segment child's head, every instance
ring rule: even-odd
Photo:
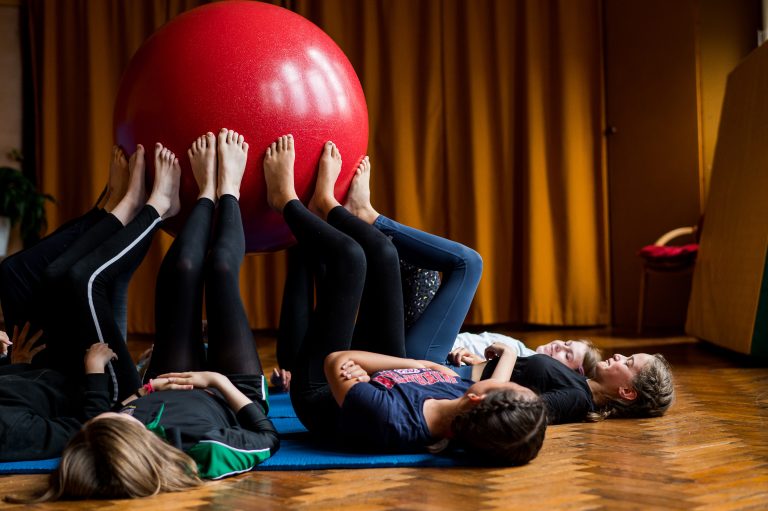
[[[555,340],[536,348],[536,353],[547,355],[561,362],[568,367],[590,378],[594,376],[595,367],[601,359],[601,351],[588,339],[566,340]]]
[[[670,365],[660,353],[652,355],[641,353],[626,357],[618,354],[598,364],[595,379],[611,393],[604,395],[606,403],[596,412],[589,414],[588,420],[597,421],[609,418],[623,418],[654,417],[663,415],[671,405],[675,397],[674,383]]]
[[[546,410],[542,401],[536,395],[522,395],[514,390],[505,389],[489,390],[482,400],[463,413],[454,418],[451,427],[455,440],[465,447],[489,460],[510,465],[521,465],[527,463],[536,457],[543,443],[547,424]]]
[[[179,491],[200,485],[202,481],[197,476],[197,465],[188,455],[166,443],[132,417],[123,414],[107,413],[89,421],[70,441],[62,454],[60,466],[50,475],[50,486],[47,492],[33,501],[57,500],[61,498],[78,499],[105,498],[134,498],[155,495],[162,492]]]

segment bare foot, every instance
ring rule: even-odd
[[[298,199],[294,185],[294,163],[295,159],[294,140],[292,135],[288,134],[280,137],[267,148],[263,164],[267,189],[267,200],[270,207],[277,212],[282,212],[285,204],[291,200]]]
[[[309,203],[309,209],[320,216],[325,219],[329,211],[340,204],[335,198],[334,193],[334,187],[340,173],[342,164],[341,155],[337,147],[333,142],[329,141],[324,146],[322,154],[319,163],[318,175],[313,195]]]
[[[109,168],[109,177],[107,187],[106,203],[103,205],[106,211],[110,212],[116,207],[127,191],[129,178],[128,169],[128,161],[124,152],[119,146],[115,145],[112,149]]]
[[[153,190],[146,204],[153,206],[163,220],[177,214],[180,208],[179,192],[181,171],[178,160],[173,152],[166,148],[158,142],[155,147],[155,176]]]
[[[248,148],[248,144],[244,141],[244,137],[235,131],[222,128],[219,133],[218,138],[218,154],[219,158],[218,165],[218,185],[216,193],[218,197],[227,194],[232,195],[239,200],[240,192],[240,187],[244,173],[247,159]]]
[[[216,142],[216,138],[210,131],[196,139],[188,151],[188,155],[191,165],[193,173],[200,190],[198,198],[207,198],[215,202],[216,198],[216,157],[217,153]]]
[[[124,194],[115,207],[110,212],[120,220],[123,225],[127,225],[139,211],[143,205],[146,199],[145,174],[145,151],[142,145],[138,144],[135,151],[128,160],[128,173],[127,188]]]
[[[358,166],[352,180],[344,207],[354,215],[366,222],[370,224],[374,223],[379,214],[372,206],[370,198],[370,179],[371,167],[369,157],[365,156]]]

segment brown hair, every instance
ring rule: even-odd
[[[471,409],[455,417],[452,423],[452,430],[455,440],[468,449],[482,455],[489,460],[511,465],[521,465],[527,463],[536,457],[542,445],[547,425],[546,411],[543,403],[537,396],[534,400],[521,398],[514,390],[496,390],[488,393],[482,401]]]
[[[594,378],[597,363],[602,360],[602,352],[590,339],[579,339],[574,342],[581,342],[587,346],[587,350],[585,351],[584,358],[582,363],[583,375],[589,378]]]
[[[610,418],[625,418],[654,417],[663,415],[674,401],[675,389],[670,364],[662,355],[657,353],[648,365],[641,370],[631,382],[638,395],[633,401],[627,401],[616,398],[609,398],[608,403],[596,412],[590,412],[587,416],[588,421],[595,422]]]
[[[139,423],[130,422],[123,419],[105,417],[88,423],[72,438],[63,452],[60,465],[50,476],[48,489],[41,495],[28,499],[6,497],[6,502],[27,503],[50,501],[62,499],[121,498],[133,498],[151,496],[163,492],[179,491],[201,485],[202,481],[197,475],[197,464],[185,453],[166,443]]]

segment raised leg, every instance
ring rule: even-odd
[[[442,272],[442,282],[432,301],[419,318],[406,333],[406,355],[411,358],[424,359],[442,363],[450,350],[469,309],[482,273],[482,260],[478,253],[461,244],[400,224],[379,214],[370,204],[370,161],[366,158],[360,164],[353,179],[346,208],[362,220],[370,223],[392,240],[401,259],[420,268]]]
[[[196,138],[188,152],[193,173],[200,189],[200,195],[189,217],[164,257],[157,279],[155,305],[156,339],[151,360],[144,379],[153,378],[162,373],[204,369],[205,356],[202,337],[203,271],[210,235],[215,206],[216,160],[216,139],[211,132]]]

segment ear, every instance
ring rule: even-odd
[[[479,404],[485,399],[486,395],[486,394],[479,395],[474,393],[468,393],[466,396],[467,399],[469,404],[469,408],[473,408],[473,407],[478,405]]]
[[[618,392],[618,397],[626,401],[634,401],[637,397],[637,392],[634,388],[626,387],[619,387]]]

